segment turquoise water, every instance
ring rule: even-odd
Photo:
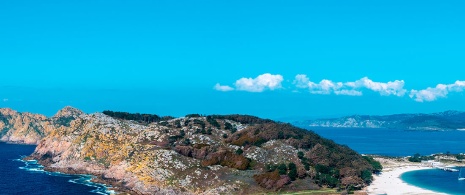
[[[458,172],[448,172],[437,169],[431,169],[429,170],[423,170],[415,171],[404,173],[401,177],[401,179],[410,184],[422,188],[444,193],[458,195],[465,195],[465,181],[458,181]]]
[[[377,154],[391,156],[407,156],[419,153],[423,155],[427,155],[435,153],[444,153],[448,151],[452,153],[465,153],[465,131],[413,131],[394,129],[372,129],[350,128],[310,128],[315,132],[326,138],[331,139],[340,144],[348,145],[351,148],[362,154]],[[424,170],[409,172],[402,175],[401,179],[408,183],[422,188],[444,193],[458,195],[465,195],[465,181],[458,181],[458,172],[448,172],[436,169]]]

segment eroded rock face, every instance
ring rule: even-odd
[[[4,109],[0,109],[0,140],[6,142],[20,143],[27,144],[38,144],[41,139],[48,133],[46,129],[50,125],[50,121],[43,115],[27,113],[20,113],[13,110],[6,108],[2,108]]]

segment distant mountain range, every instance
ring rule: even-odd
[[[355,115],[337,118],[333,118],[312,120],[305,120],[294,122],[294,124],[300,126],[323,127],[332,127],[355,128],[393,128],[397,129],[420,130],[465,130],[465,112],[455,111],[447,111],[443,112],[428,114],[400,114],[380,116],[364,115]]]

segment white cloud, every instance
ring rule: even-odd
[[[340,82],[334,82],[330,80],[324,79],[317,83],[312,82],[306,75],[300,74],[298,76],[297,74],[293,83],[296,87],[301,88],[308,88],[312,94],[329,94],[333,93],[338,95],[360,96],[364,94],[359,89],[366,89],[374,91],[379,93],[382,95],[389,95],[404,96],[407,90],[403,88],[405,83],[403,80],[399,81],[400,80],[390,81],[386,83],[375,82],[366,77],[353,82],[348,82],[344,83]]]
[[[266,73],[254,78],[242,78],[236,81],[235,86],[236,86],[236,90],[252,92],[262,92],[265,90],[273,90],[277,89],[282,88],[283,76],[278,74],[277,75],[273,75],[268,73]]]
[[[234,90],[235,89],[231,87],[226,85],[220,85],[218,82],[214,87],[214,89],[218,91],[222,91],[225,92]]]
[[[400,97],[404,96],[407,91],[407,90],[404,89],[405,81],[401,80],[390,81],[386,83],[379,82],[375,82],[368,78],[369,77],[365,77],[361,79],[354,82],[350,82],[346,83],[347,86],[355,88],[365,88],[373,91],[378,92],[382,95],[387,96],[391,95],[395,95]]]
[[[295,80],[293,81],[293,84],[297,85],[296,86],[296,87],[301,88],[307,88],[310,81],[308,77],[306,75],[302,74],[299,74],[295,76]]]
[[[461,92],[465,90],[465,81],[456,81],[455,83],[446,85],[447,84],[439,84],[435,87],[433,88],[429,87],[425,89],[421,90],[411,90],[410,95],[411,98],[418,102],[433,101],[437,100],[439,98],[445,98],[451,92]]]
[[[341,95],[356,96],[362,96],[363,94],[362,92],[355,90],[342,90],[338,91],[335,91],[336,96],[337,95]]]
[[[435,88],[429,87],[422,90],[415,90],[415,89],[408,91],[404,88],[405,84],[405,80],[397,80],[385,82],[377,82],[365,77],[355,81],[345,82],[335,82],[328,79],[324,79],[317,83],[311,81],[307,75],[303,74],[297,74],[292,83],[297,89],[292,89],[292,93],[299,93],[299,89],[304,89],[309,90],[310,93],[315,94],[329,95],[330,94],[350,96],[362,96],[364,91],[373,91],[378,93],[383,96],[391,96],[404,97],[409,92],[409,97],[418,102],[423,102],[434,101],[438,99],[447,97],[450,92],[461,92],[465,91],[465,81],[459,81],[459,80],[452,84],[438,84]],[[262,92],[266,90],[274,90],[282,88],[282,84],[284,80],[282,75],[266,73],[253,78],[241,78],[235,82],[235,88],[217,83],[214,87],[215,90],[222,91],[230,91],[235,90],[253,92]]]

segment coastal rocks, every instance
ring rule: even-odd
[[[7,109],[0,109],[0,140],[4,142],[20,143],[25,144],[37,144],[48,133],[44,128],[50,123],[45,116],[36,114],[26,113],[20,113],[10,109],[6,108]]]

